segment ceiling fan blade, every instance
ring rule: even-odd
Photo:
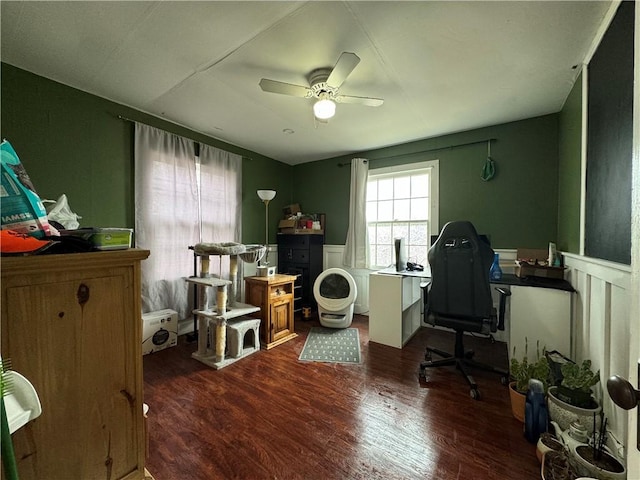
[[[305,98],[312,96],[312,91],[307,87],[267,79],[262,78],[259,84],[263,91],[268,92],[293,96]]]
[[[348,76],[358,64],[360,62],[360,58],[356,54],[349,52],[343,52],[326,81],[327,85],[337,89],[339,88]]]
[[[382,105],[385,101],[382,99],[366,97],[349,96],[343,95],[336,95],[335,100],[339,103],[343,103],[358,104],[375,107]]]

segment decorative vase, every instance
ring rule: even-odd
[[[549,416],[551,420],[556,422],[563,431],[568,429],[573,422],[577,421],[582,425],[586,427],[588,435],[592,434],[594,430],[594,415],[595,417],[595,428],[599,429],[601,406],[593,399],[593,408],[584,408],[576,407],[559,399],[556,394],[557,387],[553,386],[548,389],[547,396],[547,400]]]
[[[524,424],[525,418],[525,411],[526,395],[519,392],[515,389],[515,382],[509,382],[509,390],[511,403],[512,413],[515,418]]]

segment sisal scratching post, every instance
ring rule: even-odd
[[[216,361],[220,362],[224,360],[225,349],[226,347],[226,322],[224,318],[216,318],[216,341],[215,345],[216,357]],[[226,304],[227,298],[226,285],[217,287],[217,311],[218,315],[224,315],[226,312]]]
[[[216,351],[216,361],[219,362],[223,361],[225,357],[226,339],[226,322],[223,318],[219,318],[216,322],[216,343],[215,347]]]
[[[216,298],[217,302],[217,315],[223,315],[226,313],[227,295],[227,285],[217,286],[217,294]]]
[[[205,356],[207,349],[207,342],[208,320],[207,318],[201,315],[198,315],[198,332],[201,332],[198,336],[198,353]],[[208,289],[202,286],[194,286],[198,292],[198,303],[197,308],[204,311],[207,307],[207,291]]]
[[[216,324],[216,361],[221,362],[224,358],[224,352],[226,344],[226,322],[224,318],[218,318]],[[221,316],[226,313],[227,291],[227,285],[217,286],[217,314]]]
[[[200,258],[200,277],[202,278],[206,278],[210,276],[209,269],[210,271],[210,260],[208,255],[201,255]]]
[[[230,255],[230,280],[231,282],[228,300],[228,304],[230,307],[235,306],[236,289],[237,281],[238,263],[238,259],[237,255]]]

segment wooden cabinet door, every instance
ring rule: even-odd
[[[131,336],[137,329],[130,324],[132,317],[131,306],[135,304],[132,269],[119,268],[81,275],[65,275],[60,283],[55,283],[56,275],[49,275],[50,284],[34,278],[31,285],[8,286],[6,290],[7,321],[3,323],[5,339],[14,368],[30,380],[38,393],[42,404],[42,415],[14,434],[20,479],[121,479],[131,474],[133,479],[142,468],[140,462],[139,414],[135,378],[135,344]]]
[[[290,295],[285,298],[279,299],[271,303],[270,308],[271,327],[272,331],[271,333],[272,341],[277,341],[282,338],[289,335],[294,332],[291,326],[292,313],[291,312],[292,306],[291,304],[292,300]]]

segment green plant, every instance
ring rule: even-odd
[[[545,349],[543,348],[541,356],[538,341],[536,349],[537,356],[535,361],[528,361],[528,349],[527,340],[525,337],[525,352],[521,361],[515,357],[516,351],[514,346],[512,358],[510,364],[510,376],[515,382],[515,389],[521,393],[526,393],[529,387],[529,380],[536,379],[542,382],[543,386],[546,392],[548,384],[550,372],[548,361],[545,355]]]
[[[600,370],[594,373],[591,369],[591,360],[584,360],[582,364],[578,364],[570,362],[562,365],[561,369],[563,377],[561,384],[557,389],[557,397],[561,400],[574,406],[582,408],[592,408],[594,403],[591,394],[591,388],[599,382],[600,378]]]
[[[591,387],[597,384],[600,379],[600,373],[599,369],[595,374],[591,369],[591,360],[584,360],[580,365],[573,363],[565,363],[561,368],[563,379],[561,385],[572,390],[579,390],[579,391],[591,393]]]

